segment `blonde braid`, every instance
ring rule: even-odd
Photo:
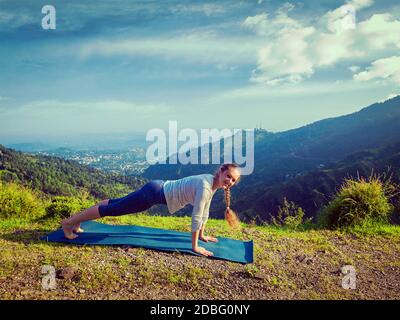
[[[231,200],[230,189],[228,188],[226,189],[224,189],[225,196],[226,208],[229,209],[230,207],[230,198]]]
[[[240,229],[240,221],[236,214],[233,210],[230,209],[230,199],[231,201],[230,189],[228,188],[226,189],[224,189],[226,206],[225,214],[225,218],[229,225],[234,229]]]

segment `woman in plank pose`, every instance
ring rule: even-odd
[[[207,256],[212,256],[213,253],[198,245],[198,239],[205,241],[218,242],[216,238],[204,234],[206,223],[208,219],[211,200],[217,189],[222,188],[225,193],[226,206],[225,217],[228,223],[233,227],[239,227],[239,221],[236,215],[230,208],[230,188],[239,181],[241,175],[239,165],[232,163],[221,165],[214,175],[210,174],[202,174],[190,176],[176,180],[153,180],[147,183],[140,189],[121,198],[104,200],[97,204],[62,221],[61,224],[65,237],[69,239],[74,239],[79,236],[75,234],[83,231],[80,227],[80,223],[90,220],[101,218],[107,216],[118,216],[131,213],[135,213],[144,211],[157,204],[163,204],[167,205],[169,213],[173,213],[190,203],[193,207],[191,227],[192,235],[192,250],[197,253]]]

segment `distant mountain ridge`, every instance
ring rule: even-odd
[[[243,220],[267,221],[271,214],[275,214],[285,197],[304,208],[307,216],[314,217],[320,208],[326,204],[346,177],[360,175],[367,176],[373,171],[378,173],[390,171],[395,179],[399,179],[400,165],[400,96],[381,103],[377,103],[349,115],[318,121],[300,128],[278,133],[273,133],[262,130],[255,131],[255,168],[253,174],[243,177],[240,183],[232,189],[232,206]],[[4,181],[14,181],[51,195],[66,195],[79,196],[79,192],[84,191],[97,198],[119,197],[137,189],[149,179],[177,179],[189,175],[209,172],[213,173],[219,165],[153,165],[146,170],[143,178],[110,174],[71,161],[49,156],[25,154],[0,145],[0,179]],[[210,217],[223,217],[224,209],[223,193],[220,189],[215,196],[211,205]],[[180,211],[178,215],[190,214],[191,207]],[[158,211],[156,207],[154,212],[165,214],[165,208]]]
[[[378,174],[387,179],[390,177],[393,181],[400,181],[400,141],[377,149],[367,149],[350,155],[340,161],[333,163],[329,166],[324,168],[311,171],[302,176],[296,177],[285,182],[274,185],[264,189],[262,198],[246,199],[252,203],[246,206],[247,203],[238,203],[237,210],[247,212],[248,217],[256,217],[260,221],[264,221],[269,219],[271,214],[276,214],[278,209],[278,205],[282,203],[285,197],[301,206],[305,211],[307,217],[314,217],[320,209],[328,203],[346,178],[350,178],[362,177],[367,178],[373,174]]]
[[[354,113],[334,118],[325,119],[299,128],[279,133],[257,132],[255,136],[255,168],[253,174],[244,177],[240,183],[232,189],[232,207],[242,212],[242,217],[249,218],[259,215],[263,219],[276,211],[284,196],[294,195],[283,187],[291,180],[295,181],[308,174],[317,174],[321,168],[335,168],[336,163],[351,155],[368,150],[380,148],[391,143],[396,147],[400,141],[400,95],[384,102],[373,104]],[[145,172],[143,176],[149,179],[176,179],[188,175],[206,172],[213,172],[219,165],[161,165],[157,164],[149,167]],[[217,193],[211,207],[210,213],[221,217],[223,213],[223,193]],[[304,205],[308,211],[308,215],[315,215],[318,206],[324,204],[321,200],[314,207],[309,204],[311,200],[303,201],[300,197],[295,197],[299,205]],[[326,189],[325,199],[329,198],[334,187]],[[335,186],[341,182],[336,179],[330,183]],[[370,170],[377,162],[370,162]],[[322,191],[316,186],[316,194]],[[305,196],[303,191],[297,194]]]

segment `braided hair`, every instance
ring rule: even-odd
[[[230,208],[231,199],[230,188],[224,188],[226,208],[225,213],[225,219],[228,223],[231,228],[236,229],[240,229],[240,221],[235,212],[231,209]],[[230,163],[228,164],[223,164],[216,173],[216,176],[218,176],[220,170],[222,173],[230,168],[239,168],[238,164]],[[238,182],[240,178],[241,177],[236,181]]]

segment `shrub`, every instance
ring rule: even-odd
[[[393,206],[393,211],[391,216],[390,217],[390,222],[394,224],[400,224],[400,185],[396,183],[393,183],[393,195],[390,200],[390,202]]]
[[[350,227],[371,222],[388,222],[389,216],[393,208],[389,201],[394,186],[388,181],[382,181],[380,176],[372,175],[367,179],[362,178],[352,179],[345,179],[342,185],[332,201],[324,208],[318,218],[320,226],[331,228]]]
[[[0,218],[35,218],[39,216],[43,215],[44,211],[42,202],[38,196],[35,192],[17,184],[13,183],[8,183],[0,182]]]
[[[5,169],[4,170],[0,170],[0,181],[7,182],[12,183],[10,182],[16,183],[20,182],[18,177],[15,173]]]
[[[93,201],[85,198],[82,199],[80,198],[61,196],[56,196],[51,199],[50,204],[46,208],[46,214],[45,218],[66,218],[77,212],[81,211],[93,205]]]
[[[282,226],[286,227],[290,229],[297,229],[303,224],[304,212],[302,208],[295,204],[295,203],[284,198],[283,205],[279,207],[277,216],[275,217],[271,216],[271,222],[276,226]]]

